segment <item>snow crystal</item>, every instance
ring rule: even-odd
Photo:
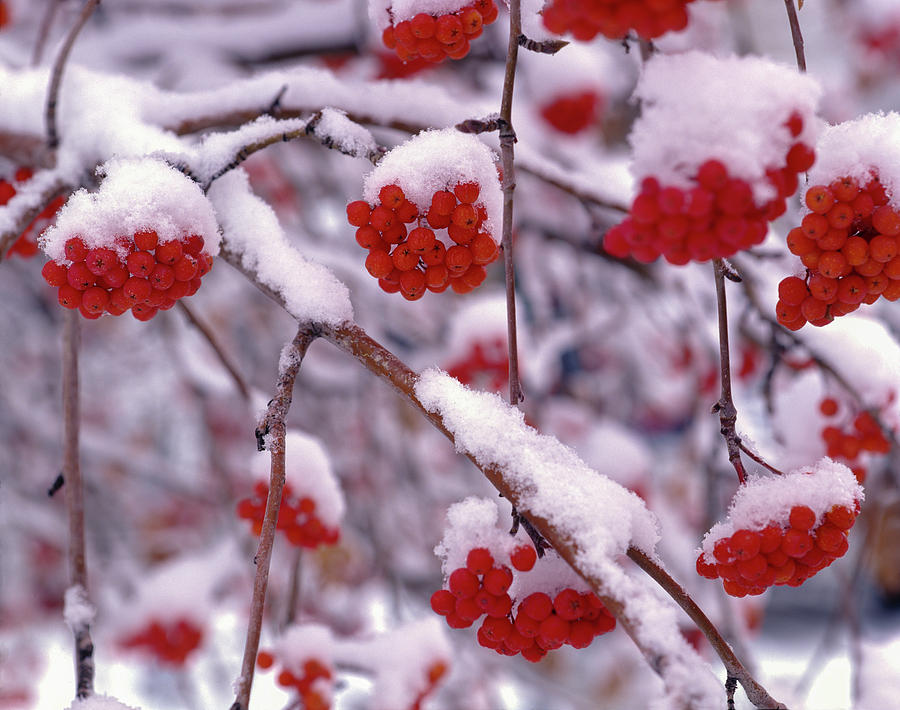
[[[408,199],[419,207],[420,212],[425,213],[430,207],[434,192],[453,188],[457,183],[476,182],[480,185],[480,193],[476,204],[483,204],[488,212],[483,228],[499,241],[503,199],[493,153],[476,137],[458,132],[454,129],[424,131],[387,153],[365,180],[363,194],[364,199],[371,204],[376,204],[381,187],[391,184],[399,185]]]
[[[843,506],[853,509],[863,498],[863,490],[849,468],[826,457],[813,466],[797,469],[785,475],[769,475],[749,478],[738,490],[729,509],[727,519],[714,525],[704,538],[701,548],[708,559],[712,559],[714,545],[719,539],[733,535],[738,529],[760,530],[771,524],[787,526],[792,507],[802,505],[811,508],[816,515],[817,523],[821,523],[826,513],[834,506]]]
[[[245,269],[255,272],[261,282],[281,294],[289,313],[302,322],[315,322],[338,325],[353,318],[348,289],[326,267],[308,261],[289,244],[274,212],[269,205],[252,193],[246,173],[242,170],[233,170],[216,181],[210,189],[209,196],[216,210],[229,250],[238,254]]]
[[[546,519],[566,536],[572,539],[578,549],[578,564],[591,575],[604,561],[617,554],[623,554],[633,545],[651,554],[658,538],[655,518],[646,508],[640,498],[590,468],[570,449],[552,437],[544,436],[525,424],[522,412],[506,403],[497,395],[470,390],[441,371],[432,369],[421,374],[415,388],[416,395],[428,411],[439,414],[448,430],[454,434],[457,450],[471,455],[480,465],[498,467],[516,494],[521,512]]]
[[[869,181],[874,168],[884,185],[894,207],[900,208],[900,114],[892,112],[870,114],[826,128],[823,132],[816,147],[817,159],[809,174],[810,185],[827,184],[837,178],[848,176],[856,179],[862,185]]]
[[[121,259],[126,256],[125,248],[117,244],[117,238],[128,237],[141,230],[154,229],[162,242],[183,238],[191,233],[204,237],[204,250],[214,256],[218,251],[219,238],[217,225],[212,207],[198,184],[161,160],[146,158],[113,160],[101,167],[103,179],[98,190],[92,193],[82,189],[71,195],[58,214],[55,225],[47,230],[40,239],[41,247],[52,260],[65,261],[64,247],[66,240],[73,236],[80,236],[88,247],[105,246],[119,250]]]
[[[76,698],[66,710],[138,710],[132,706],[126,705],[115,698],[104,694],[93,694],[85,698]]]
[[[792,68],[757,57],[718,58],[696,51],[675,55],[656,55],[647,64],[634,95],[643,101],[641,115],[635,124],[630,138],[634,151],[633,173],[638,180],[654,174],[664,185],[688,187],[699,166],[708,159],[718,159],[727,165],[731,174],[750,182],[759,201],[773,197],[773,190],[765,178],[766,168],[782,164],[790,146],[796,141],[814,146],[819,124],[814,115],[821,91],[816,81]],[[795,110],[804,120],[803,133],[793,139],[785,123]]]
[[[93,622],[96,614],[96,610],[89,600],[87,592],[83,586],[75,585],[66,589],[64,600],[64,609],[63,614],[66,623],[73,632],[89,627]]]
[[[339,525],[345,511],[345,503],[342,492],[332,469],[330,458],[318,439],[296,430],[289,430],[285,435],[286,482],[290,484],[292,492],[299,497],[309,497],[316,502],[316,515],[327,527],[335,527]],[[254,455],[251,465],[253,474],[256,478],[268,482],[270,474],[270,454],[262,452]]]

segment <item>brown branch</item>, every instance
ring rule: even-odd
[[[45,113],[47,144],[51,150],[58,147],[59,141],[57,122],[57,104],[62,77],[65,65],[78,35],[100,2],[100,0],[86,0],[76,23],[72,28],[66,38],[53,66],[48,92]]]
[[[538,41],[530,38],[523,34],[519,34],[517,41],[519,45],[528,50],[533,52],[554,55],[570,43],[564,40],[553,39],[542,41]]]
[[[794,4],[794,0],[784,0],[788,16],[798,69],[802,72],[806,72],[807,68],[804,50],[804,41],[802,35],[796,8]]]
[[[755,462],[764,467],[771,472],[778,475],[784,475],[782,471],[772,466],[761,457],[746,446],[743,441],[739,441],[739,447],[742,452]]]
[[[509,368],[509,400],[512,405],[516,405],[524,399],[519,376],[515,294],[515,277],[513,255],[512,226],[513,220],[513,204],[515,184],[514,149],[516,138],[511,119],[516,67],[519,46],[518,39],[521,33],[521,15],[520,0],[509,0],[510,22],[508,45],[500,114],[501,127],[499,133],[503,174],[502,186],[503,196],[502,245],[504,257],[507,311],[508,354]]]
[[[285,480],[285,447],[286,419],[291,405],[294,383],[307,349],[316,336],[316,330],[307,325],[301,325],[290,346],[282,354],[282,364],[276,386],[276,392],[265,413],[257,430],[257,439],[264,441],[271,454],[271,470],[269,490],[259,544],[254,559],[256,569],[246,638],[242,663],[241,675],[236,685],[236,696],[231,710],[247,710],[249,701],[262,626],[264,608],[276,526]]]
[[[198,318],[191,308],[181,298],[177,303],[180,310],[191,324],[196,328],[205,339],[213,350],[221,363],[233,380],[242,397],[246,402],[250,402],[250,390],[243,377],[210,328]]]
[[[42,57],[44,48],[52,26],[57,13],[62,4],[63,0],[49,0],[48,4],[40,25],[33,52],[31,62],[32,67],[40,64]]]
[[[64,422],[64,447],[62,472],[65,482],[65,497],[68,514],[69,537],[68,552],[71,586],[77,589],[86,601],[88,587],[85,545],[85,533],[83,487],[79,459],[80,409],[78,354],[80,342],[80,314],[76,311],[67,311],[64,315],[62,364],[62,403]],[[94,667],[92,642],[89,623],[83,621],[71,625],[75,643],[76,698],[86,698],[93,693]]]
[[[740,448],[741,440],[736,431],[737,411],[732,398],[729,342],[725,283],[726,268],[721,258],[713,261],[716,288],[720,353],[721,388],[721,397],[713,408],[713,412],[719,414],[721,432],[725,440],[728,452],[728,457],[738,476],[740,483],[744,483],[746,476],[741,457]]]

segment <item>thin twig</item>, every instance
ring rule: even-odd
[[[804,50],[804,42],[800,27],[796,8],[794,4],[794,0],[784,0],[788,16],[798,69],[802,72],[806,72],[807,68]]]
[[[719,414],[721,432],[725,440],[728,452],[728,457],[738,476],[740,483],[744,483],[746,476],[740,453],[741,440],[736,431],[737,412],[732,398],[730,359],[726,297],[725,288],[725,266],[720,258],[713,261],[716,287],[720,352],[721,394],[720,398],[713,408],[714,412]]]
[[[552,55],[555,54],[569,44],[569,41],[554,39],[539,41],[532,39],[521,33],[517,39],[519,45],[528,50],[533,52]]]
[[[755,462],[764,467],[771,472],[778,475],[784,475],[782,471],[772,466],[761,457],[746,446],[742,441],[738,441],[739,449]]]
[[[223,366],[229,373],[242,397],[246,402],[250,402],[250,390],[241,374],[231,359],[222,347],[212,330],[198,318],[191,308],[182,299],[177,302],[178,307],[188,320],[201,334],[211,347]]]
[[[282,364],[276,386],[276,392],[261,421],[258,430],[271,454],[271,470],[269,490],[259,544],[254,559],[256,567],[249,618],[240,678],[236,684],[236,696],[231,710],[247,710],[259,645],[268,580],[277,521],[285,479],[285,448],[286,418],[291,405],[294,383],[307,349],[316,336],[315,329],[305,325],[300,327],[292,342],[282,354]]]
[[[45,45],[57,13],[62,4],[63,0],[50,0],[43,16],[36,40],[31,61],[31,66],[36,66],[40,64],[42,58]]]
[[[502,243],[504,255],[507,309],[509,376],[509,400],[514,406],[524,399],[519,376],[515,292],[515,280],[512,235],[513,211],[513,200],[515,185],[514,158],[514,146],[516,139],[511,117],[517,59],[519,46],[518,39],[521,33],[521,17],[520,0],[509,0],[510,22],[508,46],[500,114],[500,119],[503,123],[499,133],[503,174],[502,188],[503,192]]]
[[[71,587],[77,589],[86,600],[88,585],[85,544],[85,530],[83,488],[79,459],[80,411],[78,356],[80,341],[80,313],[69,309],[64,316],[62,365],[62,403],[64,422],[64,451],[62,474],[65,480],[65,497],[68,514],[69,537],[68,552]],[[93,693],[94,666],[92,641],[88,622],[84,620],[72,626],[75,644],[76,698],[86,698]]]
[[[300,595],[302,579],[303,547],[297,547],[294,552],[294,558],[291,567],[287,600],[286,605],[284,623],[285,627],[289,626],[295,622],[300,601]]]
[[[76,23],[67,36],[53,66],[48,92],[45,114],[47,145],[51,150],[57,148],[59,143],[57,124],[57,105],[60,87],[64,68],[75,41],[81,30],[87,22],[101,0],[86,0]]]

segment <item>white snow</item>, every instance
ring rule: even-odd
[[[127,705],[121,702],[114,697],[102,694],[93,694],[86,698],[74,700],[67,710],[138,710],[132,706]]]
[[[394,26],[402,21],[410,19],[421,12],[437,17],[441,15],[454,13],[470,4],[472,0],[368,0],[369,17],[380,33],[390,25],[392,17]]]
[[[80,585],[75,585],[68,588],[65,593],[63,614],[66,623],[73,632],[89,627],[93,623],[96,613],[96,609],[91,603],[84,587]]]

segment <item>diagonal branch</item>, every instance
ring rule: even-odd
[[[784,0],[788,16],[798,69],[802,72],[806,72],[807,69],[804,48],[804,42],[801,31],[796,7],[793,0]],[[802,0],[800,4],[802,7]]]

